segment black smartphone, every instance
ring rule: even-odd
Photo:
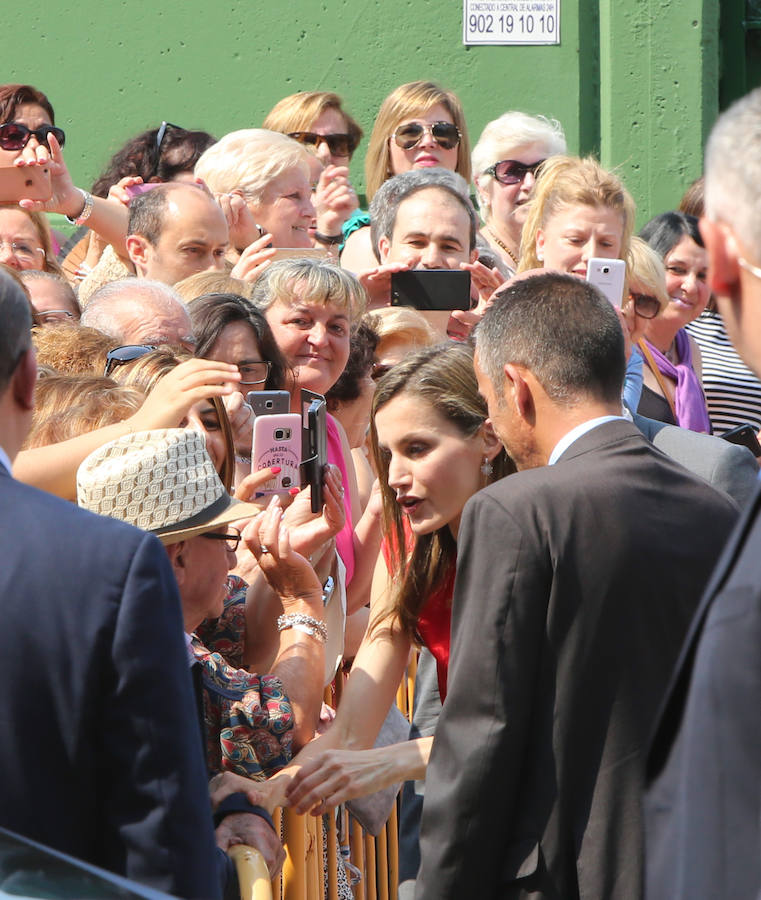
[[[327,458],[326,402],[323,398],[311,400],[305,418],[307,442],[302,464],[302,485],[310,484],[311,489],[311,512],[316,513],[321,512],[324,501],[323,479]]]
[[[246,398],[247,403],[251,406],[255,416],[278,414],[287,414],[290,409],[290,395],[288,391],[273,390],[269,391],[251,391],[247,393]]]
[[[415,269],[391,274],[391,306],[410,306],[422,311],[435,310],[469,310],[471,305],[470,286],[470,272],[458,269]]]
[[[721,437],[729,442],[747,447],[752,452],[755,457],[761,457],[761,443],[759,443],[755,429],[751,425],[746,423],[730,430],[724,433]]]

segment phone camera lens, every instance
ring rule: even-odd
[[[285,476],[282,480],[282,484],[284,488],[286,488],[290,487],[292,483],[292,479],[288,476]]]
[[[607,266],[604,266],[602,269],[602,273],[605,274],[609,274],[610,270],[611,269]]]

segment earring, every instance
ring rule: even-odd
[[[537,258],[539,262],[543,261],[544,257],[542,252],[537,252]]]
[[[487,456],[484,456],[483,462],[480,468],[481,473],[487,478],[493,474],[493,467],[491,462]]]

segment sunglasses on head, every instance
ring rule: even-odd
[[[635,313],[641,317],[647,319],[652,319],[659,313],[661,306],[657,298],[653,296],[639,293],[630,292],[629,296],[633,303]]]
[[[293,132],[288,135],[300,143],[317,147],[322,143],[326,143],[332,156],[347,157],[351,155],[356,147],[351,135],[344,133],[333,133],[324,135],[303,131]]]
[[[60,147],[65,145],[65,134],[62,129],[51,125],[43,125],[35,129],[30,129],[21,123],[11,122],[0,125],[0,146],[3,150],[16,151],[24,148],[33,135],[39,143],[49,147],[48,138],[50,134],[54,135]]]
[[[109,376],[114,369],[133,361],[156,349],[155,345],[125,345],[115,348],[108,352],[104,372],[104,377]]]
[[[427,132],[442,149],[453,149],[459,144],[461,137],[459,130],[454,124],[443,122],[436,122],[432,124],[426,124],[414,122],[399,126],[393,133],[392,137],[399,148],[407,150],[415,147]]]
[[[515,160],[508,159],[499,161],[487,169],[484,174],[492,175],[499,183],[506,185],[511,185],[522,183],[525,177],[528,172],[535,176],[537,169],[546,161],[543,159],[530,164],[525,164]]]

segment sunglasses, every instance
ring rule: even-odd
[[[30,129],[21,123],[11,122],[0,125],[0,149],[11,151],[17,151],[24,148],[32,136],[36,138],[39,144],[49,147],[48,138],[50,134],[54,135],[61,149],[65,143],[65,134],[62,129],[51,125],[43,125],[35,129]]]
[[[120,366],[131,362],[156,349],[154,345],[125,345],[116,348],[108,352],[106,359],[106,364],[104,370],[104,377],[109,376],[114,369]]]
[[[344,133],[333,133],[324,135],[303,131],[290,133],[289,136],[300,143],[317,147],[323,143],[327,144],[330,154],[339,157],[350,157],[356,148],[356,144],[351,135]]]
[[[156,141],[156,148],[159,153],[168,129],[171,128],[179,131],[183,131],[187,130],[182,127],[163,120],[157,132]]]
[[[492,176],[500,183],[504,185],[511,185],[522,183],[527,173],[530,173],[535,176],[537,169],[546,161],[543,159],[531,164],[525,164],[515,160],[508,159],[499,161],[484,171],[484,173]]]
[[[443,122],[436,122],[431,125],[422,123],[412,122],[400,126],[393,132],[392,137],[399,148],[407,150],[415,147],[423,138],[426,133],[430,134],[434,141],[443,149],[453,149],[459,144],[461,137],[459,130],[454,124]]]
[[[657,298],[653,296],[639,293],[630,292],[629,296],[633,303],[635,313],[641,317],[647,319],[652,319],[659,313],[661,306]]]

